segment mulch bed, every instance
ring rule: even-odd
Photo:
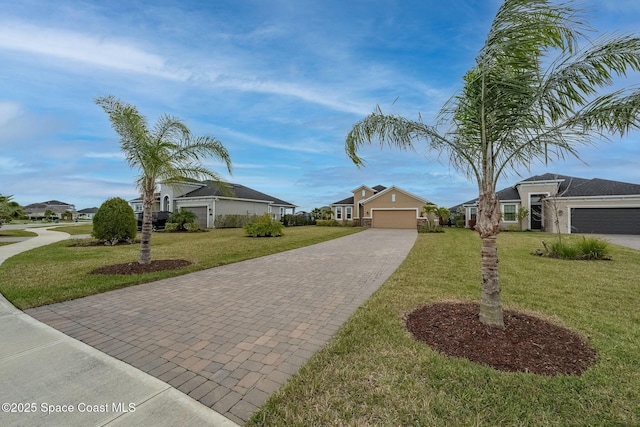
[[[129,275],[177,269],[192,264],[190,261],[177,259],[168,259],[166,260],[152,260],[150,264],[143,265],[136,262],[121,264],[110,265],[93,270],[88,274],[112,274]]]
[[[493,328],[482,324],[479,319],[479,305],[472,303],[452,303],[442,302],[420,308],[407,315],[406,324],[409,331],[416,340],[426,343],[437,351],[449,356],[465,358],[474,362],[487,365],[501,371],[512,372],[525,372],[548,376],[563,375],[580,375],[596,361],[596,352],[583,338],[573,332],[542,319],[509,310],[504,311],[505,329]]]

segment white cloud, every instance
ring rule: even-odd
[[[311,144],[308,142],[300,142],[284,144],[276,142],[245,133],[226,128],[220,128],[220,132],[242,143],[248,143],[261,146],[280,149],[290,151],[309,153],[316,154],[326,152],[321,145]]]
[[[79,62],[98,67],[104,67],[115,70],[153,75],[169,79],[184,80],[188,76],[169,69],[166,65],[166,60],[160,56],[146,51],[125,40],[114,40],[85,33],[78,33],[52,28],[48,28],[16,22],[2,22],[0,26],[0,49],[17,51]]]

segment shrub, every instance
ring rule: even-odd
[[[601,239],[593,238],[587,238],[583,236],[582,240],[578,241],[576,245],[579,249],[584,259],[593,260],[603,259],[607,259],[609,254],[608,242]]]
[[[549,257],[573,260],[610,260],[609,254],[608,242],[600,239],[583,237],[581,240],[573,242],[559,241],[554,242],[549,245],[543,241],[545,252],[543,253],[538,250],[533,253],[537,255],[545,255]]]
[[[566,242],[558,241],[551,244],[551,256],[564,259],[577,259],[579,252],[578,248]]]
[[[93,227],[92,236],[96,239],[107,243],[113,245],[121,241],[130,241],[135,238],[137,230],[137,222],[132,208],[123,198],[115,197],[107,200],[100,206],[93,219]]]
[[[232,215],[216,215],[214,223],[216,228],[242,228],[249,224],[257,219],[257,215],[240,215],[234,214]]]
[[[418,233],[443,233],[444,231],[443,227],[439,225],[438,225],[434,227],[429,226],[429,224],[425,224],[418,226],[418,230],[417,228]]]
[[[198,223],[195,221],[191,222],[190,222],[183,224],[183,227],[186,231],[191,232],[196,232],[200,231],[200,227]]]
[[[311,215],[305,214],[291,215],[293,214],[285,214],[282,219],[283,224],[287,227],[294,226],[298,226],[315,225],[315,219]]]
[[[172,213],[168,219],[166,223],[174,223],[178,225],[177,230],[182,231],[187,231],[185,224],[190,223],[197,222],[197,215],[190,211],[181,208],[181,209]],[[165,229],[166,231],[166,224]]]
[[[317,220],[316,223],[317,226],[338,226],[340,225],[338,221],[334,219],[329,219],[331,220]]]
[[[165,225],[165,232],[174,232],[178,231],[179,227],[179,224],[177,223],[167,222]]]
[[[278,221],[272,219],[268,213],[265,214],[257,218],[254,222],[247,224],[244,228],[247,235],[253,237],[273,237],[282,236],[284,227],[283,224]]]

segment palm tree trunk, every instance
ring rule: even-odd
[[[480,194],[478,209],[478,220],[476,225],[476,229],[479,233],[482,241],[481,258],[481,270],[482,280],[480,310],[480,322],[486,325],[500,328],[504,328],[503,312],[501,302],[498,269],[497,236],[499,231],[500,213],[499,201],[494,191],[490,190]]]
[[[152,210],[154,199],[154,190],[149,191],[149,190],[145,188],[143,198],[143,217],[141,235],[141,242],[139,260],[139,264],[145,265],[151,263],[151,249],[150,244],[152,229]]]

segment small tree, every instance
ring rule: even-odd
[[[159,182],[170,184],[184,180],[210,178],[224,192],[230,192],[229,188],[219,175],[205,166],[202,162],[205,158],[213,157],[223,161],[226,165],[227,169],[231,174],[231,162],[228,152],[221,142],[210,136],[195,137],[182,121],[169,115],[162,115],[153,127],[149,127],[146,117],[141,114],[137,108],[112,96],[97,98],[95,101],[108,115],[114,129],[120,136],[121,147],[129,165],[140,172],[136,184],[143,196],[143,212],[139,264],[151,264],[152,208],[156,189]]]
[[[167,223],[173,223],[177,224],[177,231],[187,231],[186,224],[197,223],[198,218],[196,214],[191,211],[186,210],[182,208],[181,209],[172,213],[168,219]]]
[[[437,205],[432,203],[428,203],[423,206],[423,213],[427,219],[428,227],[429,231],[435,231],[436,225],[435,220],[437,216],[437,209],[438,211]]]
[[[46,209],[48,210],[45,210],[44,215],[45,219],[46,219],[49,221],[53,219],[56,215],[54,211],[50,209]]]
[[[120,241],[131,241],[135,238],[137,230],[137,222],[132,208],[123,198],[115,197],[107,200],[102,204],[94,216],[92,236],[98,240],[114,245]]]
[[[282,223],[272,219],[268,213],[265,213],[253,222],[244,227],[246,234],[251,237],[277,237],[282,235],[284,227]]]
[[[519,207],[518,211],[517,211],[516,216],[521,232],[523,229],[522,223],[529,215],[529,211],[527,208]]]
[[[440,225],[442,226],[445,222],[447,222],[450,217],[450,210],[444,207],[438,207],[435,213],[438,216]]]

